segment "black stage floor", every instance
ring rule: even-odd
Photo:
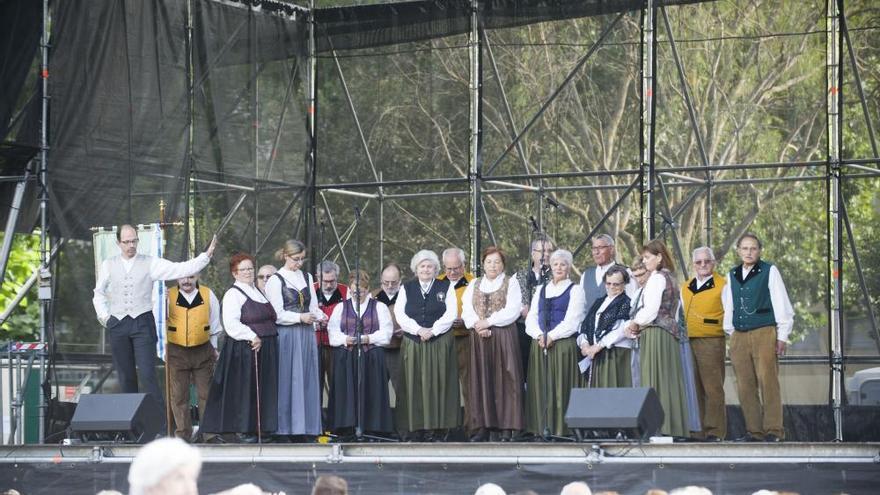
[[[540,494],[557,494],[562,486],[573,480],[587,481],[594,491],[613,490],[623,494],[642,494],[652,487],[666,490],[685,485],[703,485],[716,494],[748,494],[764,489],[811,494],[880,494],[880,443],[785,443],[778,444],[746,443],[699,444],[551,443],[506,444],[422,444],[238,445],[200,446],[204,462],[199,491],[204,495],[250,481],[269,491],[283,490],[288,494],[308,494],[317,475],[336,474],[348,479],[351,494],[471,494],[481,483],[494,482],[511,494],[528,488]],[[81,445],[77,446],[25,446],[0,449],[0,489],[14,488],[23,494],[93,494],[105,488],[127,493],[127,469],[138,447]]]

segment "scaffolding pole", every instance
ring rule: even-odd
[[[479,256],[481,251],[482,213],[481,181],[482,177],[482,43],[480,35],[479,0],[471,0],[471,13],[469,41],[470,68],[470,157],[469,172],[471,184],[471,215],[470,219],[471,235],[470,252],[471,272],[479,275]]]
[[[315,231],[317,227],[317,133],[317,71],[316,38],[315,0],[309,0],[308,25],[308,113],[308,125],[309,147],[307,163],[308,171],[308,187],[303,207],[305,214],[306,245],[312,254],[310,258],[316,262],[321,259],[317,251]]]
[[[840,149],[842,130],[842,99],[841,95],[843,78],[842,71],[842,33],[840,29],[840,21],[843,14],[843,0],[827,0],[826,9],[826,77],[827,89],[826,93],[827,129],[827,180],[826,184],[828,206],[827,219],[828,265],[827,271],[828,289],[830,390],[830,402],[833,412],[836,442],[843,441],[843,428],[842,403],[844,396],[844,371],[842,337],[843,332],[841,315],[843,282],[842,277],[843,268],[840,206],[841,198],[841,176]]]
[[[640,48],[641,68],[641,80],[640,103],[641,108],[640,127],[640,161],[641,195],[640,201],[641,213],[641,226],[642,244],[655,237],[655,200],[654,196],[655,176],[654,161],[655,151],[654,134],[655,128],[654,116],[655,108],[655,93],[656,49],[657,45],[655,33],[656,29],[656,6],[654,0],[646,0],[645,7],[642,11]]]

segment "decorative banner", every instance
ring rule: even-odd
[[[156,351],[159,358],[164,360],[165,344],[165,334],[164,330],[167,316],[165,302],[167,295],[167,289],[164,282],[157,280],[154,284],[152,299],[154,317],[156,322],[156,327],[155,331],[157,336]],[[158,223],[146,225],[138,225],[138,253],[161,258],[164,254],[164,241],[163,232]],[[97,230],[93,235],[96,280],[101,265],[103,261],[119,254],[119,250],[116,235],[116,227],[111,230]]]

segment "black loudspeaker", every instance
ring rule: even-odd
[[[87,394],[81,396],[70,423],[70,428],[74,435],[78,435],[84,441],[135,443],[147,443],[163,433],[163,410],[153,397],[143,393],[132,393],[128,394]]]
[[[653,435],[661,428],[664,418],[664,411],[654,388],[574,388],[571,392],[568,408],[565,417],[566,425],[577,433],[578,439],[583,439],[584,432],[593,432],[597,438],[614,438],[619,433],[628,438],[644,439]]]

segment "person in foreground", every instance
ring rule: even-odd
[[[239,433],[239,440],[248,443],[257,442],[263,434],[277,430],[278,416],[277,406],[278,368],[277,330],[275,324],[276,315],[272,306],[254,284],[255,274],[254,257],[245,253],[236,253],[230,260],[230,270],[235,281],[232,287],[225,293],[222,303],[222,318],[225,331],[228,337],[219,356],[208,397],[204,418],[200,430],[209,433]]]
[[[745,419],[747,435],[740,440],[778,442],[784,438],[782,402],[778,377],[778,358],[784,355],[793,324],[794,313],[781,274],[776,266],[761,259],[762,243],[755,234],[747,233],[741,236],[737,244],[737,251],[743,263],[730,270],[722,296],[724,308],[724,330],[731,335],[730,346],[730,356],[737,384],[737,391]]]
[[[390,313],[386,305],[378,302],[370,296],[369,274],[361,270],[349,274],[349,298],[334,308],[328,323],[329,341],[333,349],[333,372],[328,406],[329,426],[338,434],[350,434],[352,429],[358,426],[358,413],[359,401],[363,398],[361,427],[367,434],[386,434],[393,431],[392,416],[389,400],[388,374],[385,361],[385,349],[381,347],[389,343],[393,332],[393,324]],[[362,363],[358,365],[358,330],[361,323]],[[360,369],[362,369],[363,396],[358,390]]]
[[[486,249],[482,256],[483,275],[469,284],[464,292],[462,316],[465,326],[471,329],[468,362],[468,399],[465,404],[469,411],[465,416],[468,421],[465,427],[474,434],[470,441],[492,440],[511,441],[514,433],[524,429],[522,390],[522,370],[517,331],[515,323],[520,314],[522,294],[516,278],[506,276],[504,271],[506,264],[506,254],[500,249],[493,246]]]
[[[550,255],[551,280],[536,289],[526,320],[526,332],[533,339],[528,370],[526,413],[526,430],[541,437],[546,427],[551,435],[567,435],[568,431],[564,419],[568,404],[571,389],[584,386],[584,380],[577,365],[580,353],[576,343],[576,336],[584,316],[584,293],[582,288],[569,279],[573,258],[569,251],[559,249]],[[544,358],[549,361],[545,372]]]

